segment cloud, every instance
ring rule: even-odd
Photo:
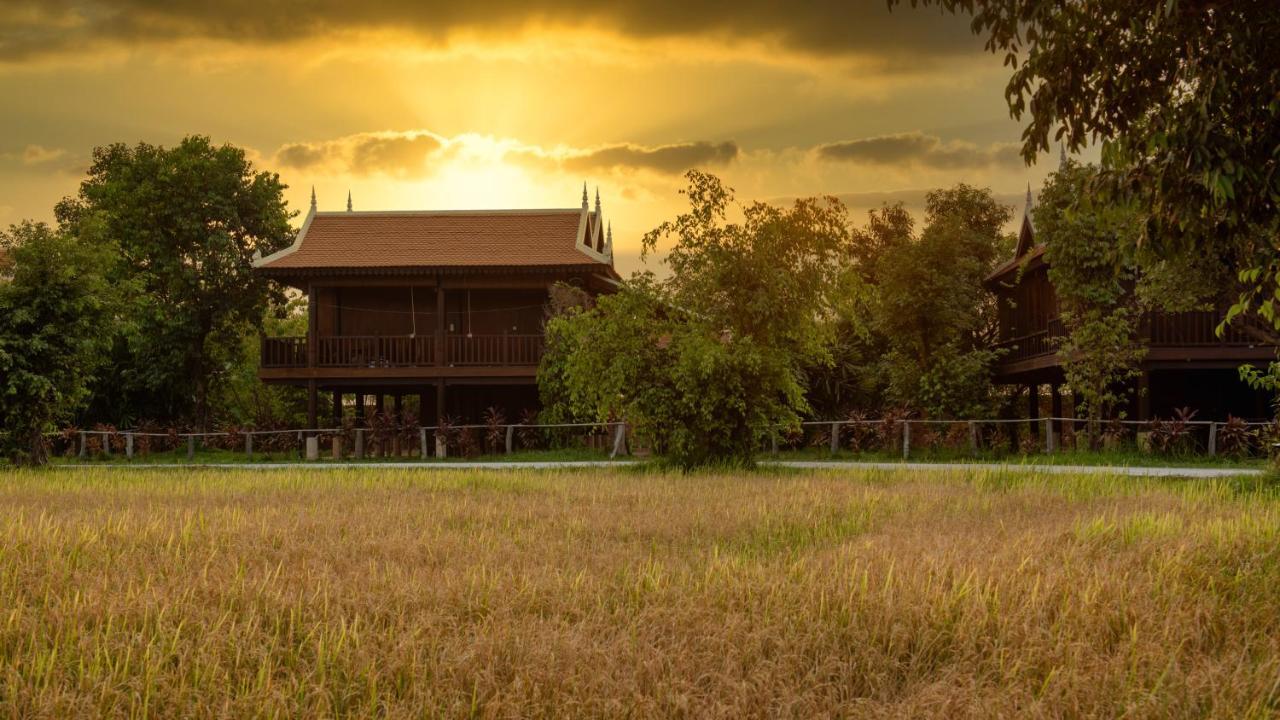
[[[21,157],[23,165],[30,166],[34,166],[45,165],[56,162],[67,156],[67,150],[60,148],[48,148],[38,145],[28,145],[24,150]]]
[[[381,174],[404,178],[422,177],[430,173],[429,159],[446,146],[445,140],[425,130],[399,133],[389,132],[356,134],[328,141],[293,143],[282,146],[275,154],[275,160],[280,165],[299,170],[322,171],[360,175],[372,175]]]
[[[717,43],[764,42],[810,56],[879,56],[898,64],[917,64],[941,57],[976,52],[982,44],[969,33],[967,17],[901,6],[890,11],[883,0],[817,0],[801,3],[780,3],[773,0],[745,0],[732,4],[678,0],[622,0],[605,4],[594,0],[552,0],[535,4],[510,0],[476,0],[462,4],[453,0],[321,0],[309,3],[250,0],[165,0],[5,0],[0,6],[0,58],[18,60],[51,52],[81,50],[96,46],[191,39],[210,39],[242,44],[279,43],[365,32],[387,31],[408,32],[420,42],[441,45],[458,35],[481,36],[543,33],[556,28],[603,30],[636,39],[690,39]]]
[[[647,170],[661,174],[679,174],[694,168],[721,167],[727,165],[739,157],[740,149],[734,141],[718,142],[699,141],[649,147],[627,143],[588,149],[563,149],[548,151],[537,148],[520,148],[507,154],[513,159],[574,172]]]
[[[819,159],[834,162],[844,162],[868,165],[918,165],[936,169],[963,169],[987,167],[1021,168],[1023,164],[1018,143],[995,143],[984,146],[965,141],[944,142],[939,137],[918,132],[864,138],[821,145],[814,150]]]

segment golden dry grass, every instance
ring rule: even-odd
[[[231,471],[134,471],[102,468],[0,474],[0,715],[15,717],[132,716],[847,717],[1269,717],[1280,708],[1280,502],[1273,493],[1228,483],[974,473],[885,472],[675,476],[651,472]]]

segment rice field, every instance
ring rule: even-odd
[[[1280,497],[1265,480],[1181,481],[1024,474],[1006,470],[710,473],[685,476],[648,469],[519,472],[361,469],[199,470],[98,468],[0,472],[0,717],[921,717],[1275,717],[1280,710]]]

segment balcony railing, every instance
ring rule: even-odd
[[[1149,312],[1139,322],[1139,341],[1149,347],[1249,347],[1265,345],[1238,323],[1227,327],[1222,338],[1215,333],[1222,315],[1215,311]],[[1047,329],[999,342],[995,348],[1006,350],[1000,362],[1011,363],[1057,352],[1057,339],[1066,333],[1060,318],[1050,319]]]
[[[436,358],[437,345],[433,336],[337,336],[316,338],[316,367],[345,368],[426,367],[442,364],[446,366],[533,366],[539,364],[544,348],[543,335],[502,334],[498,335],[446,335],[444,358]],[[306,336],[263,338],[262,349],[262,368],[302,368],[308,366],[308,345]]]

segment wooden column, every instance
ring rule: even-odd
[[[1149,371],[1143,370],[1138,378],[1137,385],[1137,420],[1142,421],[1148,421],[1152,418],[1151,407],[1150,378]]]
[[[446,412],[445,393],[446,392],[444,378],[437,380],[436,409],[436,425],[442,422]]]
[[[402,421],[403,415],[403,395],[398,393],[393,396],[393,404],[395,421],[398,423]]]
[[[358,427],[363,427],[365,423],[365,394],[362,392],[355,392],[355,425]]]
[[[1052,424],[1054,433],[1058,438],[1062,438],[1063,426],[1062,421],[1057,418],[1063,418],[1063,408],[1062,397],[1060,387],[1057,383],[1051,383],[1051,414],[1054,419]]]
[[[383,414],[385,409],[385,398],[382,392],[380,391],[375,394],[375,412],[379,415]]]
[[[436,281],[436,306],[435,310],[436,322],[435,334],[436,358],[436,365],[442,366],[447,364],[445,341],[446,319],[446,300],[445,291],[441,282],[441,277],[437,274]],[[438,387],[443,387],[441,383]]]
[[[418,401],[419,407],[418,412],[420,425],[435,425],[434,421],[431,421],[428,414],[427,392],[421,389],[418,394]]]
[[[318,301],[314,286],[308,283],[307,289],[308,311],[307,348],[308,367],[316,367],[317,334],[318,322]]]
[[[1028,398],[1027,415],[1029,422],[1029,431],[1032,437],[1039,439],[1040,435],[1039,421],[1039,385],[1033,384],[1028,386]]]
[[[318,408],[318,392],[317,385],[315,380],[308,381],[307,426],[308,429],[313,429],[317,426]]]

